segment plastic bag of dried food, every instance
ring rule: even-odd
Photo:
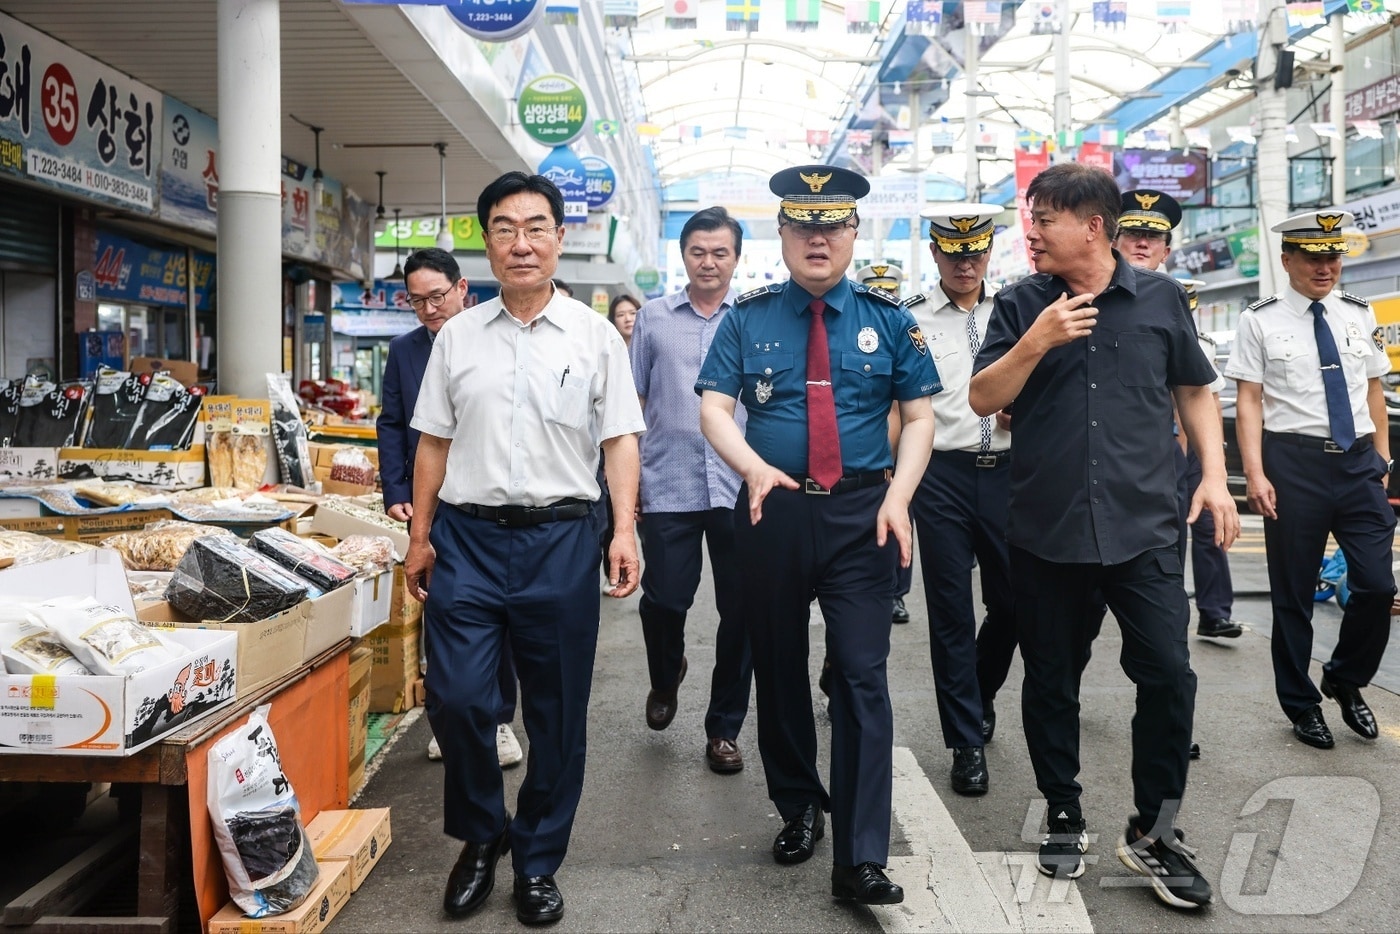
[[[254,548],[296,575],[310,581],[325,590],[330,590],[353,581],[356,575],[355,570],[336,559],[317,543],[297,536],[281,528],[271,528],[258,531],[251,536],[251,542]]]
[[[67,556],[70,552],[63,548],[60,540],[51,539],[31,533],[16,530],[0,529],[0,558],[14,558],[14,566],[24,566]]]
[[[52,631],[47,628],[37,614],[22,604],[0,604],[0,654],[3,658],[3,668],[8,674],[91,675],[90,671],[84,666]]]
[[[91,407],[90,421],[83,447],[96,448],[121,448],[125,443],[135,422],[144,397],[145,385],[139,375],[104,367],[98,372]]]
[[[91,383],[86,381],[74,381],[57,384],[42,378],[32,376],[26,379],[21,395],[13,446],[62,448],[73,445],[83,420],[91,391]]]
[[[101,545],[120,552],[125,567],[129,570],[173,571],[185,554],[194,539],[212,535],[232,536],[231,532],[219,527],[175,520],[163,520],[149,524],[141,530],[118,533],[103,540]]]
[[[104,603],[92,597],[61,597],[30,606],[32,610],[47,628],[52,630],[82,664],[95,674],[110,675],[134,674],[178,658],[186,652],[179,646],[169,642],[158,632],[143,625],[122,608]]]
[[[330,480],[372,487],[376,483],[377,471],[364,450],[358,447],[349,446],[337,449],[332,458]]]
[[[0,379],[0,447],[15,446],[14,438],[17,427],[19,403],[23,387],[23,380],[14,380]]]
[[[288,375],[268,373],[267,381],[272,409],[271,415],[273,435],[283,481],[298,487],[307,488],[314,482],[313,463],[309,450],[307,429],[301,418],[296,396],[292,389]]]
[[[393,541],[385,536],[350,535],[330,549],[330,553],[339,560],[353,568],[362,576],[370,576],[392,569],[396,559]]]
[[[194,619],[227,622],[252,622],[270,617],[295,605],[308,596],[309,584],[295,577],[231,536],[207,536],[194,539],[178,564],[166,593],[166,599],[178,610]]]
[[[187,390],[169,371],[158,371],[153,374],[142,374],[141,379],[149,377],[142,402],[124,447],[134,450],[184,450],[189,448],[198,418],[204,393],[204,388],[197,386]]]
[[[226,735],[213,745],[208,754],[207,806],[232,898],[248,917],[258,918],[289,911],[302,903],[318,881],[319,869],[301,821],[299,803],[291,782],[282,767],[276,741],[267,720],[270,704],[255,709],[244,726]]]

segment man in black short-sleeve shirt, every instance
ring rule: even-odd
[[[1038,786],[1048,801],[1048,832],[1037,861],[1043,874],[1074,878],[1083,873],[1087,834],[1079,799],[1079,675],[1100,591],[1123,631],[1122,665],[1137,688],[1132,770],[1137,815],[1130,820],[1116,852],[1127,866],[1148,877],[1158,897],[1175,907],[1194,908],[1211,901],[1211,891],[1173,825],[1186,783],[1196,682],[1186,642],[1189,611],[1181,574],[1172,429],[1172,398],[1203,463],[1203,482],[1192,502],[1190,519],[1209,508],[1226,547],[1239,531],[1238,514],[1226,488],[1220,429],[1208,388],[1215,373],[1199,348],[1183,290],[1164,274],[1133,268],[1110,246],[1121,204],[1116,182],[1104,171],[1066,162],[1039,174],[1028,189],[1033,221],[1026,240],[1038,273],[998,293],[970,389],[970,406],[984,417],[1014,403],[1015,441],[1008,532],[1018,634],[1024,663],[1023,720]]]

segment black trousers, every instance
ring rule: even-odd
[[[928,609],[931,657],[941,729],[947,748],[983,746],[981,725],[984,693],[978,685],[984,666],[992,670],[992,697],[1004,680],[1015,648],[1015,621],[1009,576],[1009,559],[1005,534],[1009,496],[1010,460],[1004,459],[994,467],[976,467],[977,454],[960,451],[935,451],[911,503],[919,541],[919,555]],[[982,633],[987,634],[989,658],[984,659],[973,600],[972,581],[974,562],[981,568],[981,593],[986,615]]]
[[[1185,789],[1196,685],[1186,641],[1189,608],[1182,581],[1181,563],[1175,544],[1150,550],[1120,565],[1065,564],[1048,561],[1012,545],[1010,553],[1018,633],[1025,670],[1022,709],[1027,744],[1039,788],[1053,813],[1065,807],[1079,814],[1079,688],[1084,659],[1099,622],[1098,601],[1104,599],[1121,626],[1123,641],[1120,663],[1137,688],[1136,711],[1132,721],[1132,776],[1138,828],[1146,832],[1173,822]]]
[[[1214,519],[1209,510],[1203,510],[1191,527],[1191,553],[1195,602],[1201,619],[1230,619],[1233,605],[1233,586],[1227,553],[1214,543],[1215,530]],[[1187,481],[1185,501],[1188,508],[1201,482],[1202,474],[1200,462],[1194,450],[1187,452]]]
[[[1330,531],[1346,556],[1349,594],[1333,656],[1323,665],[1325,673],[1337,682],[1359,687],[1368,684],[1378,668],[1388,642],[1391,624],[1390,607],[1396,589],[1392,568],[1392,545],[1397,522],[1383,486],[1385,463],[1373,447],[1337,454],[1295,446],[1265,431],[1262,451],[1264,472],[1275,488],[1277,519],[1265,519],[1264,524],[1273,617],[1271,645],[1278,698],[1285,714],[1292,720],[1320,702],[1321,696],[1308,673],[1312,649],[1315,582]]]
[[[749,521],[747,487],[741,488],[733,516],[743,604],[742,614],[750,640],[756,686],[758,739],[770,798],[785,821],[814,803],[832,812],[833,862],[851,867],[870,860],[884,866],[888,859],[891,812],[893,724],[886,669],[899,547],[891,535],[883,548],[875,544],[876,517],[887,488],[878,486],[836,495],[813,495],[775,488],[763,503],[763,518],[756,526]],[[833,729],[829,797],[817,769],[817,741],[809,673],[809,604],[815,595],[826,622],[826,655],[830,662],[830,712]]]
[[[740,584],[735,556],[733,508],[719,508],[700,511],[646,513],[643,522],[648,532],[642,546],[645,562],[641,583],[642,595],[639,606],[652,689],[669,690],[676,682],[684,655],[686,618],[700,583],[703,561],[702,539],[709,552],[719,620],[716,635],[716,660],[711,679],[710,701],[705,720],[707,737],[736,739],[747,713],[752,682],[752,661],[740,611]]]

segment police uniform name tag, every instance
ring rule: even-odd
[[[857,347],[863,352],[868,354],[876,351],[879,346],[879,340],[877,332],[871,327],[865,327],[860,330],[857,339]]]
[[[771,382],[766,379],[760,378],[757,382],[755,388],[755,399],[760,404],[764,404],[771,398],[773,390],[773,386]]]

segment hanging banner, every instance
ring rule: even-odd
[[[1026,192],[1032,180],[1049,166],[1050,154],[1044,150],[1034,153],[1021,150],[1016,150],[1015,157],[1016,208],[1020,225],[1019,236],[1023,240],[1031,225],[1030,209],[1026,197]],[[1029,250],[1026,256],[1029,260]]]
[[[93,274],[97,299],[187,308],[189,282],[186,250],[168,250],[145,246],[105,230],[98,230],[94,241]],[[215,257],[196,250],[195,260],[194,290],[196,309],[203,311],[209,310],[214,281]]]
[[[564,198],[566,220],[587,218],[588,209],[586,169],[581,159],[567,146],[558,146],[553,149],[539,165],[538,171],[557,186]]]
[[[1076,161],[1081,164],[1102,169],[1112,174],[1114,166],[1113,152],[1102,149],[1098,143],[1084,142],[1080,147],[1076,155]]]
[[[413,250],[434,247],[441,225],[438,217],[423,218],[401,218],[396,225],[393,221],[386,222],[383,230],[374,234],[374,249],[380,251],[400,251],[405,255]],[[454,240],[453,252],[484,252],[486,247],[477,219],[474,215],[448,216],[448,230]]]
[[[585,195],[589,211],[600,209],[610,201],[616,192],[617,178],[616,172],[608,161],[598,156],[590,155],[583,157],[581,161],[585,171]]]
[[[1147,149],[1126,149],[1118,153],[1116,175],[1120,188],[1125,191],[1140,188],[1150,188],[1164,192],[1182,204],[1204,204],[1208,186],[1208,154],[1201,149],[1160,151]]]
[[[525,132],[535,141],[552,147],[566,145],[576,139],[583,129],[587,114],[587,106],[583,91],[573,79],[559,74],[548,74],[530,81],[521,91],[517,106],[518,117]]]
[[[470,36],[485,42],[505,42],[530,31],[543,13],[546,5],[545,0],[511,0],[505,3],[498,0],[457,0],[446,7],[447,11]]]
[[[161,93],[64,45],[4,14],[0,14],[0,170],[86,197],[148,214],[156,207],[156,173],[160,158]]]
[[[922,205],[922,175],[902,173],[898,175],[869,177],[870,191],[859,203],[859,214],[862,219],[889,218],[911,218],[918,213]]]
[[[208,234],[217,234],[217,199],[219,183],[217,170],[218,128],[215,119],[167,94],[163,99],[163,139],[161,169],[159,217],[164,221]]]

